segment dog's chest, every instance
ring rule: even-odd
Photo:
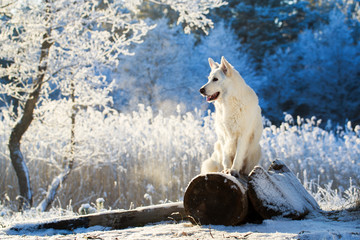
[[[225,105],[224,104],[216,106],[216,120],[218,127],[219,127],[229,135],[234,136],[234,135],[239,136],[241,133],[243,129],[244,124],[246,124],[244,111],[246,110],[244,105],[241,102],[237,101],[232,101]]]

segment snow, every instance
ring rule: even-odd
[[[250,175],[250,184],[256,195],[266,209],[280,213],[284,216],[292,216],[297,217],[302,216],[310,212],[319,210],[319,206],[313,197],[306,190],[291,171],[286,166],[282,161],[276,160],[271,166],[269,171],[267,172],[261,167],[256,167]]]
[[[271,182],[267,180],[268,176],[267,178],[265,171],[255,180],[258,180],[256,185],[257,193],[259,194],[259,198],[265,201],[265,206],[277,212],[282,212],[286,215],[292,212],[287,213],[287,211],[295,210],[297,212],[304,212],[305,208],[303,201],[299,201],[299,195],[297,193],[296,195],[292,194],[294,191],[291,189],[292,185],[289,185],[288,182],[279,181],[281,187],[271,184]],[[278,177],[282,178],[284,176],[279,175],[274,177]],[[281,197],[279,197],[279,189],[281,194]]]
[[[204,226],[193,225],[187,222],[176,223],[168,222],[163,222],[142,227],[133,228],[129,228],[121,230],[110,230],[103,227],[97,226],[85,229],[85,228],[74,229],[73,231],[56,230],[52,229],[32,231],[30,230],[17,232],[6,229],[0,229],[0,239],[100,239],[179,239],[240,239],[244,238],[249,239],[348,239],[360,239],[360,210],[356,212],[349,212],[345,211],[333,213],[331,217],[319,214],[315,216],[310,216],[303,220],[293,220],[282,218],[277,218],[268,220],[264,220],[262,224],[256,224],[250,223],[239,226],[204,225]]]

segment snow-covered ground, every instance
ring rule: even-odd
[[[72,231],[46,230],[39,230],[33,231],[29,230],[17,232],[9,230],[9,228],[0,229],[0,239],[360,239],[360,208],[355,211],[343,211],[324,214],[318,214],[310,216],[303,220],[292,220],[284,218],[277,218],[268,220],[264,220],[261,224],[247,224],[239,226],[221,226],[207,225],[201,226],[193,225],[187,222],[178,223],[164,222],[152,225],[148,225],[143,227],[129,228],[121,230],[112,230],[97,226],[89,228],[80,228]]]

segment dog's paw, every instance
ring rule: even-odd
[[[228,174],[235,177],[235,178],[239,178],[240,177],[240,173],[235,169],[225,169],[221,172],[227,174]]]
[[[236,178],[240,178],[240,174],[239,171],[238,171],[235,169],[230,169],[230,175],[234,176]]]

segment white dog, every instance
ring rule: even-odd
[[[240,174],[244,174],[248,175],[259,161],[261,156],[261,148],[259,144],[263,129],[261,113],[261,109],[258,103],[258,98],[254,91],[247,85],[241,76],[226,59],[222,56],[220,65],[209,58],[209,64],[211,68],[208,83],[203,86],[200,90],[201,94],[206,97],[208,102],[213,102],[215,106],[215,124],[217,137],[218,139],[214,147],[214,152],[210,158],[202,163],[201,173],[214,172],[224,172],[236,176]]]

